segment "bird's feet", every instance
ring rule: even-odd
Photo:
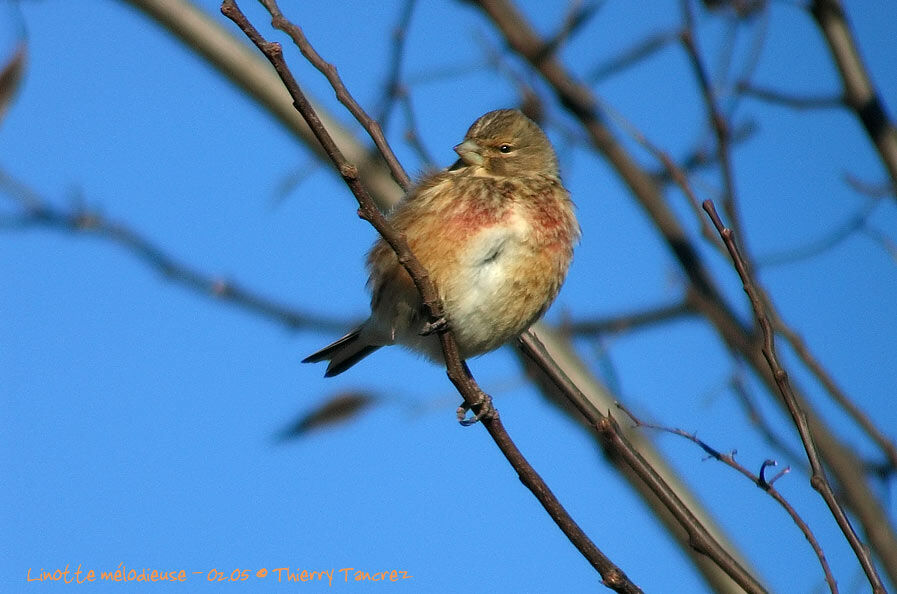
[[[482,420],[488,420],[497,416],[498,412],[493,406],[491,397],[483,392],[480,392],[477,402],[472,405],[468,404],[466,401],[461,404],[456,411],[457,419],[462,426],[470,426]],[[474,410],[475,415],[467,419],[467,411]]]
[[[436,319],[426,322],[419,334],[421,336],[428,336],[432,334],[441,332],[448,328],[448,320],[443,316]]]

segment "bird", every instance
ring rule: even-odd
[[[428,272],[443,306],[445,321],[452,332],[463,360],[487,353],[514,339],[544,314],[557,295],[565,279],[581,234],[571,198],[560,178],[558,160],[551,143],[539,126],[517,109],[501,109],[485,113],[471,125],[462,142],[453,148],[460,158],[448,168],[423,176],[387,215],[388,223],[405,237],[412,253]],[[429,324],[428,314],[415,285],[390,246],[380,237],[367,254],[371,300],[371,316],[354,330],[304,359],[304,363],[328,362],[324,377],[339,375],[384,345],[401,344],[438,363],[443,361],[440,342]]]

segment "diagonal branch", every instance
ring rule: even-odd
[[[772,89],[758,86],[746,81],[742,81],[737,84],[735,89],[738,94],[769,103],[781,105],[799,110],[810,109],[838,108],[845,107],[843,98],[836,96],[803,96],[793,95]]]
[[[690,0],[680,0],[684,23],[684,27],[680,34],[680,40],[686,52],[705,105],[706,112],[716,139],[716,158],[722,177],[724,190],[722,199],[724,210],[728,215],[736,231],[741,235],[741,224],[738,212],[736,188],[731,156],[731,135],[729,122],[719,105],[715,90],[697,47],[695,17]],[[745,259],[749,268],[753,268],[752,261]]]
[[[563,324],[561,328],[564,332],[578,336],[584,336],[629,332],[645,327],[650,327],[666,322],[674,322],[686,317],[695,315],[694,309],[686,299],[675,303],[650,308],[619,315],[590,320],[582,320]]]
[[[333,88],[338,99],[369,133],[376,146],[386,161],[395,179],[403,189],[407,190],[411,184],[410,178],[404,170],[385,138],[380,124],[368,115],[349,92],[334,66],[323,59],[305,37],[303,31],[285,18],[274,0],[259,0],[271,14],[273,26],[289,35],[304,57],[310,63],[324,75]],[[283,72],[278,69],[278,73],[283,79]],[[315,132],[319,143],[322,138]],[[328,156],[334,157],[328,150]],[[278,65],[272,63],[277,70]],[[327,147],[322,143],[326,151]]]
[[[544,42],[523,14],[508,0],[466,0],[481,9],[501,34],[511,50],[530,63],[553,90],[559,101],[580,123],[594,148],[603,155],[616,171],[655,226],[690,282],[696,308],[712,324],[727,347],[745,359],[772,394],[776,392],[776,382],[760,350],[760,337],[744,323],[723,298],[701,255],[673,211],[668,206],[656,182],[640,167],[604,123],[595,96],[553,56],[546,56],[541,50]],[[839,483],[839,487],[852,511],[857,515],[885,569],[893,579],[897,579],[897,537],[890,517],[870,487],[855,453],[836,436],[810,405],[805,395],[795,390],[795,394],[805,411],[821,454]]]
[[[280,324],[292,330],[309,329],[326,329],[345,330],[345,322],[299,311],[224,278],[208,275],[180,260],[164,250],[155,243],[127,225],[110,220],[99,213],[82,209],[68,211],[54,206],[38,194],[0,170],[0,191],[22,204],[22,214],[0,217],[0,229],[26,229],[38,227],[48,228],[75,234],[88,235],[104,239],[120,246],[172,281],[187,287],[197,292],[231,304]]]
[[[735,460],[735,451],[726,454],[709,445],[694,434],[677,428],[668,427],[642,421],[622,404],[616,405],[634,422],[637,427],[643,427],[673,434],[685,438],[699,446],[708,456],[732,468],[750,480],[757,486],[773,498],[786,512],[791,518],[793,523],[799,528],[815,553],[821,566],[830,590],[833,594],[837,594],[838,590],[837,585],[823,551],[809,526],[797,512],[784,496],[773,487],[773,482],[791,470],[788,466],[771,479],[767,480],[765,476],[765,469],[769,466],[778,465],[774,460],[767,460],[761,465],[760,474],[756,475]]]
[[[392,31],[392,45],[391,56],[389,60],[390,68],[383,86],[383,95],[380,105],[374,110],[376,114],[373,119],[381,124],[382,129],[388,128],[388,120],[393,111],[396,100],[403,92],[401,88],[401,79],[403,62],[406,55],[406,44],[408,37],[408,29],[416,4],[416,0],[405,0],[401,10],[398,22]]]
[[[516,470],[520,479],[533,493],[562,531],[599,572],[607,586],[619,592],[635,593],[642,591],[630,581],[627,576],[602,553],[575,522],[512,441],[486,396],[467,371],[461,359],[451,330],[444,328],[439,333],[445,359],[448,375],[469,407],[478,413],[489,412],[481,419],[484,425],[505,456]],[[370,222],[395,252],[400,262],[412,278],[433,320],[442,319],[442,306],[427,272],[412,254],[403,235],[395,232],[377,208],[358,178],[357,169],[345,159],[328,134],[284,61],[280,44],[266,41],[249,22],[233,0],[223,0],[221,12],[233,21],[272,63],[293,98],[296,109],[300,112],[359,202],[359,215]],[[297,44],[307,45],[307,41],[295,25],[284,20],[278,24],[292,30],[291,36]],[[279,12],[274,1],[263,2],[277,22]]]
[[[520,338],[519,342],[527,357],[538,366],[599,434],[607,447],[627,465],[649,488],[689,535],[689,543],[691,547],[710,558],[744,590],[753,593],[766,592],[763,587],[719,542],[705,527],[662,477],[630,443],[613,417],[600,411],[551,358],[544,346],[534,333],[527,331]]]
[[[724,226],[715,210],[712,200],[703,202],[704,208],[725,243],[751,304],[756,319],[762,332],[763,340],[762,353],[767,362],[803,443],[812,472],[810,484],[822,497],[857,557],[874,591],[878,594],[884,594],[885,590],[866,546],[861,542],[840,503],[835,496],[827,478],[809,426],[807,417],[796,398],[787,374],[780,364],[776,355],[774,333],[760,295],[736,244],[732,231]]]
[[[592,408],[601,411],[611,410],[621,397],[601,382],[574,349],[569,334],[561,327],[556,330],[539,321],[527,331],[534,335],[538,349],[528,348],[526,340],[518,341],[516,352],[526,374],[541,391],[546,401],[579,425],[592,437],[606,459],[646,504],[666,533],[671,535],[701,575],[710,591],[725,593],[743,592],[743,588],[720,567],[715,560],[692,547],[690,534],[681,528],[680,519],[662,502],[649,483],[645,482],[595,429],[594,425],[571,403],[578,396],[572,395],[551,378],[562,375],[584,393]],[[653,441],[646,438],[644,434],[622,425],[622,430],[627,442],[637,449],[639,454],[673,491],[711,536],[752,575],[758,575],[695,491],[685,483],[681,475],[658,449]],[[542,371],[546,365],[554,372]]]
[[[828,45],[842,80],[844,100],[860,121],[875,146],[891,180],[892,188],[897,189],[897,128],[890,118],[880,97],[861,59],[840,0],[813,0],[810,10]]]
[[[292,99],[269,62],[240,38],[221,27],[216,20],[196,8],[187,0],[122,0],[143,11],[181,41],[187,49],[205,57],[209,63],[243,90],[247,96],[274,115],[322,162],[330,162],[302,118],[292,105]],[[397,201],[401,196],[382,159],[373,158],[370,152],[348,132],[342,131],[339,124],[318,106],[317,113],[349,161],[359,164],[360,175],[381,210],[385,210]],[[688,547],[687,535],[678,530],[676,520],[663,508],[642,481],[621,462],[608,457],[622,476],[649,506],[661,524],[672,533],[711,589],[721,592],[741,591],[731,579],[708,558]],[[636,443],[639,451],[676,491],[712,534],[732,551],[737,550],[696,494],[689,488],[648,440],[630,431],[628,438]],[[592,396],[597,398],[604,390],[582,360],[569,348],[570,340],[541,322],[537,322],[531,329],[549,346],[552,358]],[[421,84],[467,74],[480,66],[479,61],[448,68],[437,68],[407,79],[407,84]],[[548,400],[577,422],[582,423],[584,419],[555,395],[556,390],[536,375],[535,380]],[[522,76],[507,68],[504,72],[511,77],[525,99],[535,96]],[[610,407],[615,398],[608,394],[604,408]],[[538,119],[538,114],[526,109],[529,117]]]

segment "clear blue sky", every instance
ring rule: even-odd
[[[248,570],[250,578],[231,591],[276,591],[272,577],[256,578],[259,568],[404,570],[414,578],[376,588],[409,591],[585,591],[597,588],[599,578],[543,512],[480,427],[463,429],[453,420],[457,397],[442,370],[398,349],[385,349],[337,379],[324,380],[322,367],[298,364],[303,357],[339,334],[291,330],[173,284],[109,241],[46,230],[0,230],[0,530],[0,590],[39,592],[55,586],[26,583],[26,573],[68,567],[108,571],[120,567],[187,571],[190,591],[221,589],[205,582],[209,570]],[[119,1],[0,3],[0,55],[5,60],[23,34],[30,52],[23,87],[0,126],[0,166],[57,206],[85,205],[133,228],[191,267],[226,278],[307,312],[352,322],[367,314],[363,254],[374,237],[342,183],[320,167],[284,198],[276,194],[283,181],[312,163],[308,154],[264,112],[148,19]],[[648,592],[702,592],[704,584],[622,480],[605,463],[589,438],[527,386],[512,352],[498,351],[471,362],[475,376],[494,397],[513,439],[596,543]],[[856,122],[846,112],[800,112],[745,100],[735,121],[757,121],[757,133],[734,151],[749,245],[758,256],[805,245],[849,218],[866,200],[844,184],[845,172],[874,183],[885,178],[876,156]],[[762,278],[782,311],[840,382],[887,432],[896,433],[897,266],[894,256],[864,235],[856,235],[816,258],[764,270]],[[755,470],[766,457],[780,457],[753,432],[725,385],[733,364],[708,327],[687,321],[604,341],[604,352],[582,341],[582,354],[606,375],[609,368],[630,405],[649,418],[691,430]],[[567,284],[547,319],[587,319],[675,301],[682,291],[679,270],[631,199],[600,158],[577,148],[561,151],[564,177],[578,205],[583,237]],[[480,113],[518,102],[512,85],[483,65],[484,44],[499,47],[480,15],[462,3],[423,2],[414,16],[405,67],[426,145],[441,167],[454,160],[451,148]],[[818,592],[823,580],[809,548],[779,508],[745,480],[675,437],[656,440],[753,562],[760,577],[776,591]],[[360,102],[371,107],[379,100],[400,3],[283,3],[321,53],[335,63]],[[634,70],[595,86],[599,94],[674,156],[681,156],[708,134],[687,64],[674,46]],[[755,80],[794,93],[833,94],[838,82],[812,21],[796,8],[776,2]],[[676,26],[679,4],[608,2],[562,56],[579,74],[648,34]],[[892,113],[897,110],[894,47],[897,5],[883,0],[851,3],[850,12],[865,58]],[[856,562],[806,478],[796,471],[777,484],[814,528],[844,589],[862,579]],[[294,419],[336,393],[361,389],[376,395],[380,404],[353,422],[282,445],[274,436]],[[324,81],[288,49],[300,81],[348,124]],[[396,112],[389,136],[410,172],[423,167],[402,139],[402,117]],[[727,294],[745,312],[740,286],[724,259],[705,252],[726,283]],[[870,220],[893,240],[897,223],[895,202],[885,201]],[[547,34],[562,21],[565,2],[541,9],[538,26]],[[553,105],[549,135],[560,146],[572,122]],[[830,418],[840,418],[804,373],[795,374]],[[723,28],[710,22],[701,27],[703,44],[718,50]],[[462,65],[467,73],[446,79],[421,81],[428,71]],[[719,179],[709,171],[694,182],[702,196],[712,196]],[[840,435],[866,453],[873,450],[846,421]],[[303,585],[304,592],[373,587],[336,583]],[[775,407],[763,401],[776,429],[794,438]],[[253,1],[241,2],[259,26],[267,23]],[[679,194],[670,203],[695,227]],[[0,215],[16,213],[15,204],[0,196]],[[232,29],[210,0],[200,4]],[[127,585],[105,584],[96,589],[115,593]]]

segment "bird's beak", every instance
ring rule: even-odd
[[[479,166],[483,165],[484,161],[481,151],[482,151],[481,147],[472,140],[468,139],[454,147],[455,152],[461,157],[465,164],[475,166]]]

